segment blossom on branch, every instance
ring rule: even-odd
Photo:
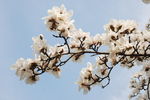
[[[61,7],[54,7],[50,10],[48,10],[48,16],[42,18],[46,21],[43,23],[45,23],[49,30],[56,31],[57,31],[60,36],[68,37],[71,33],[72,29],[73,31],[74,29],[75,28],[73,22],[75,21],[71,20],[71,15],[72,17],[73,13],[72,11],[67,11],[65,7],[63,6],[65,5],[61,5]]]
[[[39,63],[38,59],[35,60],[29,59],[26,60],[22,58],[21,58],[17,60],[16,65],[15,63],[12,67],[15,71],[16,69],[16,75],[20,77],[20,80],[25,80],[27,84],[32,84],[39,80],[39,76],[35,76],[32,71],[32,69],[34,69],[37,65],[37,63]]]
[[[25,80],[27,84],[32,84],[39,80],[39,76],[47,72],[48,73],[52,74],[56,77],[60,77],[61,71],[61,67],[71,60],[77,62],[83,59],[84,55],[88,54],[92,57],[96,57],[96,64],[91,64],[93,63],[88,62],[87,67],[81,70],[80,77],[77,83],[79,85],[79,89],[82,89],[84,94],[85,93],[89,92],[94,86],[99,85],[103,88],[107,87],[110,84],[111,80],[110,76],[112,71],[115,67],[117,65],[128,68],[128,69],[137,66],[142,65],[141,71],[135,75],[131,78],[130,87],[133,90],[129,97],[130,99],[135,98],[138,100],[150,100],[150,87],[149,89],[150,83],[150,32],[147,28],[143,31],[138,29],[138,25],[135,21],[131,20],[112,20],[104,26],[104,34],[96,34],[95,36],[91,36],[89,32],[85,32],[81,29],[76,29],[73,23],[74,22],[71,18],[73,13],[69,11],[63,5],[59,7],[54,7],[50,10],[48,10],[48,16],[43,18],[46,25],[50,31],[56,32],[56,34],[53,34],[54,38],[63,40],[63,42],[53,46],[48,44],[43,35],[41,34],[37,36],[32,38],[33,42],[32,47],[36,56],[32,59],[26,59],[21,58],[16,61],[16,64],[13,65],[13,69],[16,70],[16,75],[20,77],[20,80]],[[107,48],[104,52],[100,49],[107,46]]]
[[[42,53],[40,52],[47,52],[48,48],[48,46],[45,39],[44,38],[44,37],[41,33],[39,36],[35,37],[32,38],[33,42],[33,43],[32,47],[35,52],[35,53],[40,54]]]

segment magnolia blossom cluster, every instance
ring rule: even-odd
[[[74,22],[71,18],[72,12],[67,10],[63,5],[59,7],[54,7],[50,10],[48,10],[48,16],[44,17],[44,22],[50,31],[54,31],[57,33],[52,35],[57,39],[58,38],[63,40],[64,42],[54,46],[48,44],[43,35],[41,34],[37,36],[32,38],[33,42],[32,48],[35,54],[35,59],[25,59],[21,58],[12,66],[16,71],[17,76],[19,76],[21,80],[25,80],[27,84],[28,83],[34,83],[39,80],[40,75],[46,72],[50,73],[59,78],[61,70],[60,67],[64,65],[71,60],[77,62],[81,60],[87,54],[92,56],[92,57],[96,56],[96,62],[97,63],[93,64],[89,62],[86,68],[81,69],[80,77],[77,83],[79,85],[79,89],[83,89],[83,92],[86,93],[95,85],[99,85],[104,89],[110,82],[110,78],[111,72],[116,65],[119,64],[124,67],[131,68],[138,65],[144,65],[141,72],[132,78],[131,85],[130,87],[133,89],[133,93],[130,96],[130,98],[134,97],[138,95],[138,98],[147,98],[138,100],[145,100],[150,99],[149,94],[150,74],[149,69],[150,69],[149,65],[150,55],[150,31],[146,29],[143,31],[138,29],[138,25],[135,21],[131,20],[112,20],[104,26],[104,33],[93,36],[88,32],[85,32],[81,29],[77,29],[73,23]],[[105,51],[101,49],[105,46]],[[142,94],[141,90],[146,94]],[[146,62],[148,65],[142,63]],[[144,88],[147,87],[147,89]]]
[[[118,20],[112,20],[110,23],[105,26],[106,33],[105,33],[107,37],[106,38],[106,42],[105,42],[108,47],[109,45],[109,50],[108,50],[110,54],[109,55],[111,58],[113,64],[117,64],[115,63],[120,60],[121,67],[122,66],[124,66],[129,68],[135,65],[139,62],[143,62],[144,60],[148,60],[149,58],[150,57],[146,57],[146,55],[150,53],[149,44],[150,39],[150,35],[148,31],[143,31],[143,32],[138,30],[137,28],[137,24],[133,21],[129,20],[122,20],[116,21]],[[145,55],[145,56],[136,56],[137,55]]]
[[[108,56],[99,56],[96,60],[96,64],[94,65],[89,62],[88,61],[87,67],[82,69],[81,71],[79,81],[78,79],[77,83],[79,86],[79,90],[83,89],[83,93],[85,93],[89,92],[92,87],[96,85],[98,85],[102,87],[103,88],[104,88],[110,83],[110,79],[109,75],[112,69],[113,69],[113,65],[111,68],[108,64]],[[105,80],[107,80],[107,82],[102,82]]]
[[[46,21],[44,21],[49,30],[59,32],[57,33],[61,36],[68,37],[71,33],[73,29],[74,31],[74,27],[75,28],[73,23],[74,21],[75,20],[71,20],[71,15],[72,17],[73,13],[72,11],[67,11],[65,7],[63,6],[65,5],[61,5],[61,7],[53,7],[52,9],[48,10],[48,16],[42,18]]]
[[[94,66],[90,63],[88,63],[87,67],[82,69],[80,75],[80,80],[76,83],[79,84],[79,90],[82,89],[83,89],[83,92],[86,93],[90,90],[90,84],[91,84],[95,81],[93,80],[97,80],[97,76],[96,78],[93,72],[93,68]]]
[[[144,62],[144,65],[140,72],[136,73],[131,79],[130,83],[130,87],[132,90],[132,92],[129,96],[130,99],[134,97],[135,99],[135,96],[137,100],[149,100],[150,94],[149,83],[150,85],[150,63],[148,62]]]
[[[18,59],[14,65],[13,64],[12,69],[16,70],[16,75],[20,77],[20,80],[25,80],[27,84],[32,84],[39,80],[39,75],[45,72],[52,73],[54,76],[59,77],[60,75],[60,68],[55,64],[59,61],[60,56],[58,57],[53,57],[59,54],[61,55],[65,50],[65,48],[63,48],[59,47],[59,48],[56,46],[53,47],[48,45],[42,34],[41,34],[37,36],[32,38],[33,42],[33,43],[32,47],[35,54],[35,58],[33,59],[26,59],[26,60],[22,58]]]
[[[21,58],[17,60],[15,65],[13,65],[13,69],[17,70],[16,71],[16,75],[20,77],[20,80],[25,80],[26,82],[26,83],[30,84],[34,83],[39,80],[39,76],[35,76],[32,71],[33,67],[35,67],[36,62],[38,62],[38,60],[35,60],[35,61],[31,59],[28,59],[26,60],[22,58]]]

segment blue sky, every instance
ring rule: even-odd
[[[73,19],[75,19],[75,24],[77,28],[81,28],[87,32],[91,32],[91,34],[102,33],[104,32],[103,27],[104,24],[108,23],[110,19],[135,19],[143,29],[143,25],[147,22],[150,17],[150,13],[147,12],[150,10],[150,5],[146,5],[141,2],[141,0],[0,0],[0,43],[1,47],[0,52],[0,69],[1,67],[0,74],[0,100],[127,100],[127,95],[128,97],[129,91],[128,86],[130,77],[139,67],[134,68],[130,70],[125,68],[121,68],[118,66],[114,70],[111,75],[111,84],[107,88],[103,89],[97,86],[93,88],[89,94],[85,95],[78,91],[78,87],[75,83],[79,76],[79,72],[82,67],[86,66],[85,61],[92,61],[96,58],[91,59],[89,58],[85,59],[82,63],[76,64],[78,63],[69,63],[65,65],[62,69],[62,74],[60,79],[56,79],[54,76],[47,74],[42,75],[39,82],[33,85],[26,85],[23,81],[19,81],[19,78],[16,76],[14,71],[10,70],[10,66],[15,63],[16,60],[21,57],[28,58],[33,58],[33,53],[31,48],[32,42],[31,38],[36,35],[42,33],[47,36],[46,39],[49,40],[49,44],[53,45],[57,43],[52,37],[50,33],[46,28],[41,19],[42,17],[47,15],[47,10],[55,6],[59,6],[63,3],[67,9],[70,9],[74,11]]]

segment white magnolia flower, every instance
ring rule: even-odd
[[[75,22],[72,20],[70,21],[65,21],[65,22],[58,25],[57,30],[61,32],[59,33],[60,35],[65,37],[69,37],[75,29],[75,27],[73,23]]]
[[[29,59],[26,60],[22,58],[19,59],[15,62],[17,63],[12,66],[14,70],[15,68],[16,72],[16,75],[20,77],[20,80],[22,80],[33,75],[32,69],[31,71],[30,68],[30,64],[32,61],[33,60]]]
[[[90,37],[90,33],[86,32],[85,32],[81,29],[74,31],[72,35],[71,36],[70,35],[71,39],[78,41],[81,39],[81,40],[85,40],[88,39],[89,35]]]
[[[45,37],[41,34],[37,36],[32,38],[33,42],[33,43],[32,47],[35,52],[35,53],[40,54],[42,52],[47,52],[48,48],[46,41],[44,38]]]
[[[93,69],[93,66],[89,61],[87,64],[87,67],[82,69],[80,75],[81,79],[82,78],[86,76],[88,76],[92,73]]]
[[[71,36],[70,43],[71,48],[75,48],[73,49],[78,50],[87,49],[86,46],[87,48],[86,44],[86,40],[87,42],[90,36],[90,33],[86,32],[82,32],[84,31],[81,29],[75,31],[71,34],[70,38]]]
[[[49,51],[51,56],[53,57],[59,54],[66,53],[67,52],[67,48],[64,46],[59,46],[59,44],[55,45],[57,46],[49,46]]]
[[[96,35],[92,37],[93,36],[89,37],[91,36],[87,37],[87,39],[85,40],[85,44],[86,46],[84,47],[88,48],[92,45],[97,45],[98,46],[102,45],[102,36],[100,34],[96,34]]]
[[[73,13],[72,11],[67,11],[65,7],[64,6],[64,5],[59,6],[61,7],[54,7],[50,10],[48,10],[48,16],[41,18],[44,19],[44,23],[45,23],[49,30],[56,31],[57,31],[59,35],[66,37],[70,36],[71,33],[72,35],[72,31],[75,30],[75,27],[73,23],[74,23],[74,20],[71,20],[71,15],[72,17]]]
[[[112,32],[119,33],[119,35],[122,35],[128,32],[133,32],[137,27],[138,26],[136,22],[132,20],[114,20],[116,19],[112,20],[107,24],[104,26],[104,31],[105,29],[106,33]]]
[[[38,66],[37,65],[41,63],[39,59],[25,59],[21,58],[16,61],[16,64],[13,65],[12,68],[12,69],[16,70],[16,74],[19,78],[20,76],[20,80],[25,80],[27,84],[32,84],[39,80],[39,77],[33,74],[35,73],[37,72],[35,72],[33,73],[34,69]]]
[[[93,81],[92,79],[93,75],[93,70],[94,66],[89,62],[88,61],[87,67],[82,69],[80,73],[80,77],[79,81],[75,82],[79,85],[79,90],[83,89],[83,93],[86,94],[90,89],[91,88],[90,85]]]
[[[108,38],[109,42],[113,42],[117,40],[118,40],[118,34],[117,34],[114,32],[109,32],[107,35],[107,40]]]
[[[52,9],[48,10],[48,14],[52,16],[57,16],[59,18],[63,18],[64,20],[68,20],[68,18],[69,18],[73,15],[73,11],[67,11],[67,10],[64,5],[59,6],[61,7],[53,7]]]

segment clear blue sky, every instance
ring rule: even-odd
[[[132,69],[130,71],[124,68],[120,68],[118,65],[111,75],[111,84],[107,88],[103,89],[97,86],[93,88],[89,94],[85,95],[78,91],[78,87],[75,83],[79,76],[79,72],[82,67],[86,66],[85,62],[79,64],[73,63],[69,63],[64,66],[62,70],[62,74],[60,79],[57,79],[51,75],[47,74],[42,75],[39,82],[34,85],[26,85],[23,81],[19,81],[19,78],[16,76],[14,71],[10,70],[10,66],[15,63],[16,60],[20,57],[28,58],[33,57],[33,53],[31,48],[32,42],[31,38],[36,35],[42,33],[46,35],[47,41],[48,39],[51,45],[57,42],[52,39],[51,33],[47,31],[47,30],[41,19],[42,17],[47,15],[47,10],[55,6],[59,6],[63,3],[68,9],[72,9],[74,11],[74,15],[75,23],[76,27],[81,28],[87,32],[91,32],[91,34],[101,33],[105,31],[103,31],[103,25],[109,22],[110,19],[132,19],[136,20],[139,24],[143,25],[150,17],[149,9],[150,11],[150,5],[146,5],[141,2],[141,0],[0,0],[0,61],[0,100],[127,100],[128,92],[129,94],[128,84],[130,77],[133,73],[136,68]],[[89,58],[84,61],[93,61],[96,58],[90,59]]]

